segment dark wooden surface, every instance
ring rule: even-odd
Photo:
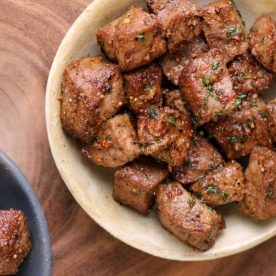
[[[53,161],[48,144],[45,126],[44,106],[45,88],[49,70],[56,51],[64,35],[71,24],[81,12],[91,2],[87,0],[0,0],[0,147],[15,160],[32,184],[44,208],[49,227],[52,242],[54,269],[54,275],[170,275],[201,275],[262,275],[269,276],[276,275],[276,238],[246,252],[233,256],[217,260],[205,262],[178,262],[159,259],[138,251],[126,245],[115,239],[102,229],[84,213],[72,197],[61,179]]]

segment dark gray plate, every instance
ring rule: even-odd
[[[42,209],[38,200],[29,183],[15,164],[0,150],[0,209],[11,209],[9,208],[18,209],[24,211],[31,234],[32,243],[33,247],[31,252],[20,267],[19,271],[17,275],[22,276],[50,276],[52,268],[51,257],[51,248],[47,224]]]

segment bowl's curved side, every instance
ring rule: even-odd
[[[1,208],[8,209],[12,208],[15,209],[23,210],[26,215],[28,225],[30,229],[33,247],[31,252],[24,261],[20,268],[18,275],[31,275],[52,276],[52,256],[51,245],[49,236],[47,223],[41,206],[33,190],[25,177],[14,162],[4,153],[0,150],[1,191],[5,190],[4,193],[5,198],[0,198]]]
[[[195,250],[180,242],[161,227],[154,214],[149,217],[144,217],[129,209],[116,204],[111,198],[112,188],[110,184],[113,179],[112,173],[107,170],[93,166],[82,158],[77,145],[63,133],[59,117],[60,106],[58,101],[62,79],[64,69],[71,61],[82,56],[99,53],[99,49],[95,39],[95,32],[97,28],[117,17],[132,4],[136,3],[140,4],[144,1],[126,0],[95,0],[79,17],[69,30],[61,44],[52,65],[47,85],[46,102],[45,108],[48,138],[55,163],[66,185],[76,200],[92,219],[115,237],[135,248],[158,257],[177,260],[194,261],[213,259],[237,253],[250,248],[270,238],[276,234],[276,220],[263,223],[258,223],[242,215],[234,208],[226,209],[227,224],[228,228],[219,238],[215,246],[209,251],[202,253]],[[248,11],[247,7],[241,5],[247,16],[256,16],[254,12]]]

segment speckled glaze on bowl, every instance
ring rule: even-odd
[[[18,210],[22,210],[25,214],[27,218],[27,223],[31,233],[32,249],[31,251],[19,268],[19,272],[15,275],[20,276],[51,276],[52,272],[52,260],[51,245],[49,237],[47,223],[45,219],[43,211],[37,198],[31,186],[13,161],[9,159],[9,157],[0,150],[0,210],[6,210],[13,209]]]
[[[90,216],[94,220],[113,236],[133,247],[153,255],[168,259],[187,261],[209,260],[237,253],[253,247],[276,235],[276,219],[265,222],[257,222],[241,214],[235,206],[228,206],[221,210],[226,218],[227,228],[219,237],[214,247],[206,252],[200,252],[184,244],[168,232],[163,229],[153,213],[149,217],[145,217],[113,201],[112,197],[113,171],[91,165],[88,161],[83,159],[75,142],[63,133],[59,117],[60,107],[59,100],[61,83],[64,69],[73,60],[81,57],[101,53],[96,41],[95,32],[99,27],[121,15],[131,4],[140,4],[145,6],[144,1],[124,0],[95,0],[80,16],[73,25],[66,35],[57,53],[50,72],[47,88],[46,103],[46,116],[49,141],[53,156],[62,178],[77,201]],[[255,1],[245,0],[236,2],[247,24],[247,29],[251,26],[256,17],[264,13],[269,13],[276,17],[276,0]],[[272,97],[273,90],[267,93]],[[206,3],[211,1],[200,1]]]

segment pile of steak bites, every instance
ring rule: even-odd
[[[150,13],[137,6],[132,6],[119,18],[100,28],[96,35],[104,56],[83,57],[69,65],[65,71],[62,87],[61,112],[61,122],[65,131],[80,141],[83,153],[94,164],[111,168],[117,167],[113,196],[119,203],[130,206],[143,214],[148,214],[155,203],[158,216],[162,225],[181,240],[200,250],[207,250],[213,245],[216,238],[226,226],[223,217],[211,207],[237,202],[241,211],[259,220],[268,219],[276,215],[276,153],[273,149],[273,144],[276,140],[276,100],[266,104],[258,95],[260,91],[265,90],[272,84],[276,68],[276,23],[270,16],[263,16],[255,21],[250,34],[246,33],[243,20],[233,1],[221,0],[203,7],[186,0],[146,0]],[[245,172],[239,162],[242,156],[249,156],[249,162]]]

